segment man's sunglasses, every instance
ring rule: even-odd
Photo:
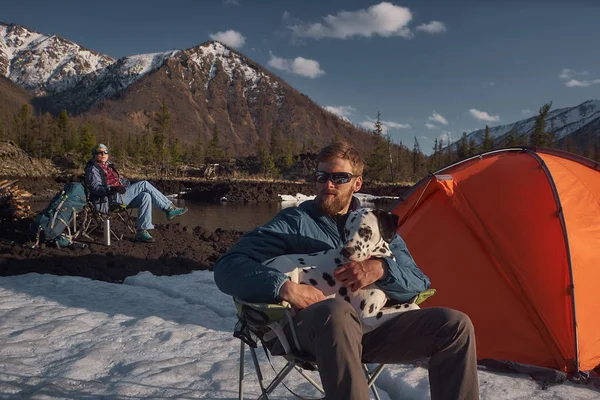
[[[107,155],[110,153],[107,151],[99,151],[95,153],[98,155]]]
[[[346,172],[340,172],[328,173],[321,171],[315,171],[315,178],[316,182],[321,183],[325,183],[329,180],[335,184],[344,184],[350,182],[353,178],[359,176]]]

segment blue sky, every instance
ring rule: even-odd
[[[545,102],[553,101],[553,108],[574,106],[586,100],[600,98],[600,22],[600,0],[414,0],[387,2],[355,0],[197,0],[143,1],[131,0],[91,2],[83,1],[30,1],[4,3],[0,7],[0,21],[22,25],[45,34],[57,34],[88,48],[115,58],[136,54],[188,48],[217,37],[273,72],[324,107],[329,107],[359,125],[369,127],[379,111],[392,139],[412,147],[414,135],[418,138],[422,150],[429,154],[435,138],[451,136],[455,140],[465,131],[512,122],[534,114]]]

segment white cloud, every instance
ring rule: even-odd
[[[469,112],[474,118],[484,121],[488,121],[492,122],[495,121],[499,121],[500,119],[499,115],[492,116],[487,113],[488,112],[478,110],[476,109],[470,109]]]
[[[398,123],[390,121],[385,121],[381,120],[382,130],[383,133],[386,134],[390,128],[397,129],[410,129],[412,125],[406,124]],[[377,121],[367,116],[368,119],[358,124],[366,129],[373,130],[375,129],[375,122]]]
[[[442,116],[434,111],[432,115],[428,117],[428,120],[433,121],[440,123],[444,125],[448,125],[448,121]]]
[[[282,20],[286,20],[290,18],[290,14],[287,10],[283,12],[282,16]]]
[[[233,48],[238,48],[242,47],[245,43],[246,39],[241,33],[234,30],[229,30],[222,32],[221,31],[214,33],[210,34],[210,38]]]
[[[388,2],[382,2],[366,9],[362,9],[355,11],[341,11],[334,15],[328,15],[323,18],[323,22],[310,23],[294,25],[289,26],[295,36],[318,39],[325,38],[331,38],[344,39],[355,36],[362,36],[366,37],[379,36],[385,37],[396,36],[400,36],[409,39],[414,36],[407,25],[412,18],[412,13],[408,8],[394,5]]]
[[[532,110],[528,109],[522,109],[521,112],[523,115],[528,115],[533,113]]]
[[[398,123],[390,121],[381,121],[382,124],[390,128],[403,129],[409,129],[411,128],[410,124],[406,124]]]
[[[227,6],[228,5],[233,5],[238,6],[241,4],[236,0],[224,0],[223,3],[223,4]]]
[[[420,136],[422,139],[426,140],[430,139],[426,136],[422,136],[424,135]]]
[[[425,123],[425,128],[430,129],[437,129],[437,128],[434,124],[430,123],[426,122],[428,123]]]
[[[431,34],[439,34],[444,33],[448,30],[447,29],[446,25],[442,22],[438,21],[432,21],[428,23],[419,25],[415,29],[418,31],[422,31]]]
[[[356,110],[353,107],[349,106],[325,106],[324,108],[328,111],[342,118],[346,118],[346,119],[352,115],[353,115]]]
[[[297,57],[294,59],[287,59],[275,56],[271,51],[270,54],[271,57],[267,64],[276,69],[292,73],[298,75],[314,79],[326,73],[320,67],[319,62],[301,57]]]
[[[600,79],[594,79],[590,80],[584,79],[576,79],[574,78],[585,77],[589,76],[588,71],[576,71],[568,68],[564,68],[558,76],[560,79],[564,80],[567,87],[588,87],[593,85],[600,84]]]
[[[580,80],[572,79],[568,81],[564,84],[568,87],[587,87],[593,85],[600,84],[600,79],[588,80]]]
[[[568,80],[576,76],[586,76],[588,75],[588,71],[582,71],[578,72],[568,68],[564,68],[561,72],[558,77],[561,79]]]

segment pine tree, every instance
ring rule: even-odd
[[[91,128],[88,124],[84,124],[86,125],[81,126],[79,136],[79,142],[77,148],[78,160],[81,165],[84,165],[90,157],[90,153],[96,142],[95,136]]]
[[[378,110],[377,117],[374,127],[374,131],[375,135],[382,136],[383,132],[383,126],[380,120],[380,113]]]
[[[458,143],[457,148],[457,156],[458,160],[466,159],[469,155],[469,146],[466,132],[463,132],[462,136]]]
[[[434,171],[438,170],[439,166],[439,161],[438,144],[438,140],[439,139],[435,138],[433,148],[432,147],[433,152],[430,158],[430,171]]]
[[[295,142],[293,138],[294,137],[290,138],[286,141],[286,145],[285,154],[282,163],[283,168],[287,171],[288,170],[293,166],[294,160],[294,154]]]
[[[257,156],[260,166],[260,171],[263,176],[267,177],[275,175],[279,172],[276,167],[272,156],[267,150],[262,141],[258,144]]]
[[[539,113],[535,120],[534,127],[531,133],[529,142],[530,146],[546,147],[551,145],[551,136],[546,130],[546,119],[551,108],[552,102],[544,104],[539,110]]]
[[[490,130],[488,125],[486,125],[485,129],[484,138],[482,144],[482,150],[485,151],[489,151],[493,150],[494,143],[494,139],[490,134]]]
[[[204,162],[203,145],[203,140],[202,135],[200,131],[199,130],[196,136],[196,140],[192,148],[192,154],[191,161],[197,164],[201,164]]]
[[[389,175],[389,151],[388,144],[383,137],[383,128],[380,119],[380,114],[378,111],[377,120],[373,132],[373,136],[374,146],[372,151],[365,162],[367,167],[365,173],[366,177],[370,179],[384,181]]]
[[[225,154],[220,144],[219,137],[219,133],[216,123],[213,129],[213,135],[207,146],[206,155],[206,163],[219,163],[225,161]]]
[[[420,149],[420,145],[415,135],[414,137],[414,143],[412,153],[412,165],[413,179],[417,180],[416,179],[421,173],[422,166],[423,160],[423,155]]]
[[[280,136],[279,131],[273,128],[271,132],[270,142],[269,147],[269,151],[272,158],[275,163],[279,164],[284,155],[283,144]]]
[[[505,138],[505,147],[514,147],[519,145],[519,140],[516,132],[514,128],[512,128],[508,133]]]
[[[444,142],[442,138],[440,138],[438,144],[438,168],[436,169],[440,169],[447,165],[447,163],[444,152]]]
[[[467,156],[469,157],[477,154],[480,150],[475,141],[474,138],[471,138],[470,140],[469,138]]]

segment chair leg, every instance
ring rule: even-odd
[[[288,361],[282,370],[277,374],[273,380],[266,389],[263,389],[263,385],[262,382],[260,383],[263,394],[257,400],[267,400],[269,399],[268,395],[273,392],[276,388],[294,368],[296,365],[295,361]],[[261,377],[262,379],[262,374]]]
[[[244,373],[245,343],[243,340],[240,340],[240,356],[239,361],[240,359],[239,372],[239,395],[238,399],[243,400],[243,393],[244,389],[243,387]]]
[[[251,347],[250,346],[250,350],[258,380],[262,395],[258,398],[261,399],[266,399],[268,400],[268,393],[265,388],[264,384],[264,380],[260,366],[258,362],[258,360],[255,349]]]
[[[377,379],[385,367],[385,364],[381,364],[372,372],[370,372],[366,364],[363,364],[363,368],[368,381],[368,386],[371,390],[376,400],[380,400],[380,397],[377,391],[375,384],[376,379]]]
[[[296,371],[301,375],[319,391],[323,394],[325,394],[324,390],[321,385],[314,380],[307,374],[305,373],[303,369],[297,366],[295,366]]]

